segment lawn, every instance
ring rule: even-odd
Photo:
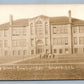
[[[83,55],[73,56],[75,55],[71,56],[73,55],[69,56],[57,56],[54,58],[41,58],[39,57],[27,60],[23,60],[25,61],[22,60],[21,62],[14,63],[16,64],[6,65],[0,65],[0,80],[56,80],[71,79],[84,79],[84,57]]]

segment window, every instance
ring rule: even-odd
[[[6,30],[4,30],[4,36],[7,36],[8,35],[8,31]]]
[[[31,54],[34,54],[34,50],[31,50]]]
[[[62,52],[62,49],[59,49],[59,53],[62,54],[63,50]]]
[[[77,26],[73,27],[73,33],[77,33],[77,27],[75,27]]]
[[[16,55],[16,51],[14,49],[13,51],[13,55]]]
[[[68,45],[68,37],[61,37],[57,38],[53,38],[53,44],[56,45]]]
[[[17,28],[19,27],[15,28],[12,28],[12,35],[15,36],[21,36],[19,35],[24,36],[26,35],[26,28],[22,27]]]
[[[20,50],[18,50],[18,55],[20,55]]]
[[[74,37],[74,44],[77,44],[77,37]]]
[[[84,44],[84,37],[79,37],[79,44]]]
[[[55,48],[54,51],[55,54],[57,52]]]
[[[36,31],[36,33],[37,37],[42,38],[44,37],[43,26],[42,22],[41,21],[37,21],[35,25]]]
[[[46,53],[48,53],[48,49],[46,49]]]
[[[8,40],[4,40],[4,46],[7,47],[8,47]]]
[[[23,53],[23,55],[26,55],[27,54],[27,50],[24,50]]]
[[[68,28],[66,26],[64,29],[64,34],[67,34],[68,32]]]
[[[68,52],[68,48],[65,48],[65,53],[68,54],[69,50]]]
[[[26,47],[26,40],[24,39],[20,39],[18,40],[12,40],[12,46],[15,47]]]
[[[30,26],[30,32],[32,36],[33,34],[33,23],[31,23]]]
[[[79,32],[82,33],[84,33],[84,26],[80,26],[79,28]]]
[[[48,43],[48,38],[45,38],[45,44],[47,47]]]
[[[45,26],[45,34],[48,34],[48,25],[46,21]]]
[[[56,34],[56,27],[53,27],[53,34]]]
[[[84,47],[83,49],[83,54],[84,52]]]
[[[66,36],[64,40],[65,40],[65,45],[68,45],[68,38]]]
[[[74,53],[77,53],[78,51],[78,49],[76,48],[74,48]]]
[[[68,29],[66,25],[60,25],[56,26],[58,25],[53,25],[53,34],[67,34],[68,33]]]
[[[0,45],[1,49],[3,46],[3,42],[4,41],[0,40]]]
[[[34,46],[34,39],[31,39],[31,46]]]
[[[8,57],[8,51],[6,49],[4,53],[6,57],[7,55]]]

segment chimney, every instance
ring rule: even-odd
[[[69,12],[69,23],[72,23],[71,12],[71,10],[69,10],[68,14]]]
[[[10,18],[10,26],[14,25],[13,24],[13,16],[11,14],[9,20]]]

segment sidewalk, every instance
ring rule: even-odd
[[[22,62],[23,61],[23,62],[27,60],[32,59],[40,56],[35,56],[35,55],[34,56],[28,56],[28,57],[25,57],[23,58],[23,57],[20,57],[20,59],[15,59],[12,61],[11,58],[9,58],[9,61],[6,62],[3,62],[0,65],[11,65],[11,64],[14,64],[18,62]],[[6,59],[4,60],[5,61]],[[8,60],[8,59],[7,60]]]

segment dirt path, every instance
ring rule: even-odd
[[[18,60],[6,63],[4,63],[0,64],[1,65],[10,65],[20,62],[24,61],[23,62],[27,60],[32,59],[40,56],[31,56],[33,57],[29,57],[22,59]]]

